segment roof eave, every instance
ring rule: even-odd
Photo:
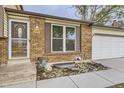
[[[98,27],[106,28],[113,29],[124,30],[124,28],[118,27],[114,27],[110,26],[98,25],[94,24],[91,26]]]
[[[37,16],[42,17],[50,18],[63,20],[72,21],[76,22],[85,23],[89,25],[92,25],[94,23],[92,22],[85,21],[74,19],[68,18],[56,16],[44,14],[32,12],[26,11],[21,11],[13,9],[7,8],[5,8],[5,11],[8,12],[20,13],[25,14]]]

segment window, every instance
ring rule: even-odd
[[[52,51],[56,51],[54,52],[61,51],[65,52],[68,51],[75,51],[75,47],[76,35],[75,28],[73,27],[64,26],[52,25]]]
[[[75,49],[75,41],[76,37],[75,33],[75,29],[71,27],[66,27],[66,51],[74,51]]]
[[[22,30],[23,32],[22,28],[18,28],[18,38],[22,38]]]
[[[18,38],[22,38],[22,30],[23,32],[22,28],[18,28]],[[22,40],[18,40],[18,48],[21,48],[22,46]]]
[[[56,51],[62,51],[63,49],[63,27],[61,26],[53,26],[53,37],[52,35],[53,39],[53,45],[52,43],[53,47],[52,45],[53,49],[51,50]]]

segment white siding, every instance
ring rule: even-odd
[[[8,23],[7,20],[8,22],[7,17],[7,15],[4,10],[4,37],[8,37]]]
[[[3,37],[3,8],[1,4],[0,7],[0,37]]]
[[[16,5],[3,5],[3,7],[14,9],[17,9]]]

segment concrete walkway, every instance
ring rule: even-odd
[[[35,87],[40,88],[102,88],[110,86],[116,84],[123,83],[124,81],[124,58],[119,58],[117,59],[100,60],[98,60],[94,62],[102,63],[102,64],[107,66],[111,68],[111,69],[101,71],[93,72],[82,74],[70,76],[61,77],[57,78],[44,80],[38,81],[37,82],[35,81],[19,84],[18,85],[4,86],[4,87],[8,88],[12,87],[10,88],[37,88]]]
[[[111,67],[111,68],[119,71],[124,72],[124,58],[112,58],[114,59],[110,59],[98,60],[94,62],[101,63],[106,66]]]

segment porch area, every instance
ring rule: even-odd
[[[9,85],[21,83],[23,82],[34,81],[36,80],[36,69],[35,64],[28,62],[23,62],[23,60],[20,61],[22,62],[17,64],[17,63],[12,64],[14,63],[10,64],[10,63],[6,65],[2,66],[0,66],[0,86],[4,86]]]

